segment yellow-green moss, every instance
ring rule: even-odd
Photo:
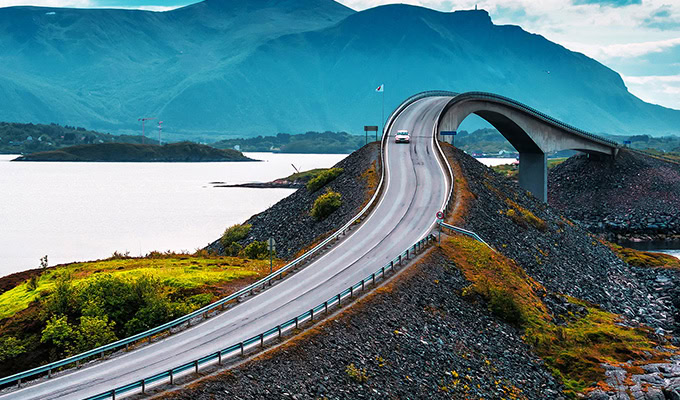
[[[544,220],[541,219],[534,214],[530,211],[508,198],[505,200],[507,204],[510,208],[504,213],[517,224],[525,227],[530,225],[537,229],[541,231],[547,231],[547,225]]]
[[[658,267],[680,269],[680,259],[667,254],[652,252],[641,251],[620,246],[609,242],[605,242],[618,257],[625,262],[631,265],[639,267]]]
[[[190,255],[172,254],[173,255],[147,257],[143,258],[119,258],[89,262],[68,264],[42,274],[37,281],[37,286],[36,290],[30,290],[26,282],[0,295],[0,319],[7,318],[27,308],[30,303],[52,290],[58,274],[66,273],[70,275],[72,280],[77,284],[86,282],[98,274],[106,273],[111,275],[134,279],[144,276],[156,277],[169,287],[179,289],[191,289],[206,285],[214,285],[226,283],[237,279],[253,277],[264,275],[269,272],[269,261],[249,260],[232,257],[203,257]]]
[[[567,324],[562,326],[556,324],[541,298],[541,293],[545,293],[545,289],[514,262],[484,245],[467,237],[457,236],[444,241],[441,247],[472,284],[463,294],[474,292],[483,295],[493,312],[505,319],[509,319],[507,314],[494,309],[493,302],[501,302],[512,310],[511,315],[522,316],[510,321],[523,328],[523,339],[530,344],[556,376],[561,379],[569,394],[581,393],[604,379],[604,371],[600,364],[619,365],[633,359],[633,365],[667,357],[668,354],[656,350],[658,344],[651,340],[647,329],[625,327],[617,324],[620,317],[573,298],[567,298],[570,302],[586,307],[587,313],[583,316],[573,316]]]

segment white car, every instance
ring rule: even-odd
[[[398,130],[395,136],[395,143],[408,143],[410,142],[410,138],[409,133],[407,130]]]

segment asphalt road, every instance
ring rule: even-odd
[[[439,112],[449,98],[434,97],[421,100],[411,105],[398,116],[391,130],[386,148],[387,172],[386,190],[373,212],[352,234],[310,265],[271,288],[196,326],[139,349],[103,362],[0,396],[0,400],[19,399],[79,399],[98,394],[191,361],[256,335],[296,316],[319,304],[371,274],[432,230],[436,212],[443,207],[448,189],[442,165],[438,162],[433,137],[433,127]],[[411,144],[395,144],[393,137],[398,129],[407,129],[411,134]]]

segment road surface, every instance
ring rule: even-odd
[[[62,399],[80,399],[98,394],[167,370],[240,342],[293,318],[335,295],[379,269],[432,230],[436,212],[443,207],[448,189],[444,168],[438,160],[433,139],[433,128],[440,111],[449,98],[436,97],[423,99],[409,106],[394,121],[386,147],[387,177],[385,191],[374,211],[351,235],[305,268],[269,289],[193,327],[128,353],[1,396],[0,400]],[[395,144],[393,138],[396,130],[407,129],[411,134],[411,144]]]

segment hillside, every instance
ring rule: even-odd
[[[384,82],[386,110],[390,111],[403,99],[419,91],[433,89],[490,91],[512,97],[567,122],[594,132],[659,135],[680,132],[680,112],[648,104],[629,94],[619,74],[595,61],[514,26],[495,26],[485,11],[438,12],[413,6],[391,5],[355,12],[331,0],[282,1],[260,0],[245,3],[232,0],[211,0],[163,13],[145,11],[22,7],[0,8],[0,98],[0,120],[23,122],[58,122],[117,132],[137,131],[137,118],[144,116],[164,119],[171,139],[188,138],[197,141],[266,133],[333,130],[360,133],[364,124],[379,124],[382,98],[372,90]]]
[[[81,162],[209,162],[232,161],[255,161],[234,150],[223,150],[204,145],[187,142],[180,142],[161,146],[124,143],[105,143],[78,145],[64,148],[57,150],[34,153],[16,158],[12,161],[58,161]]]

